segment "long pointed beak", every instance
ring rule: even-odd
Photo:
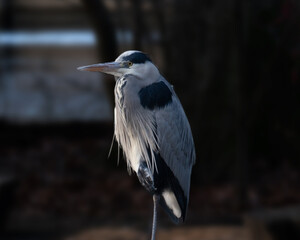
[[[77,70],[84,71],[101,72],[110,74],[114,75],[118,75],[119,73],[119,69],[124,67],[121,63],[117,62],[109,62],[107,63],[103,63],[95,64],[84,66],[78,67]]]

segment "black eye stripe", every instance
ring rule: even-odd
[[[144,62],[148,61],[152,62],[150,58],[145,54],[141,52],[135,52],[127,56],[123,57],[122,61],[123,60],[126,61],[130,61],[130,62],[138,64],[141,63],[146,63]]]

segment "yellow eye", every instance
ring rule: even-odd
[[[128,64],[129,68],[130,67],[134,64],[133,63],[129,61]]]

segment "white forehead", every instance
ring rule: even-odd
[[[129,50],[122,53],[122,54],[118,56],[118,58],[114,61],[118,62],[122,60],[121,59],[130,55],[137,52],[141,52],[142,51],[134,50]]]

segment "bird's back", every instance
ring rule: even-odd
[[[123,81],[117,82],[116,88],[115,131],[116,137],[124,152],[129,166],[139,175],[139,165],[144,164],[152,175],[155,191],[153,193],[160,196],[160,204],[170,216],[174,222],[178,223],[184,221],[189,197],[190,180],[192,167],[195,161],[195,153],[193,140],[191,130],[187,119],[179,100],[170,84],[162,77],[158,81],[139,90],[137,93],[126,94],[128,81],[125,87]],[[123,85],[122,93],[122,97],[116,95]],[[118,102],[122,101],[122,107]]]
[[[191,171],[195,161],[195,152],[193,139],[189,123],[179,100],[170,84],[166,80],[162,78],[162,80],[169,89],[172,94],[172,102],[156,111],[155,115],[157,127],[157,134],[159,149],[159,158],[161,173],[158,167],[158,172],[154,174],[154,178],[159,178],[164,185],[161,191],[162,198],[161,203],[164,208],[175,222],[180,222],[185,220],[187,205],[188,205],[190,185]],[[175,196],[176,201],[173,200]]]

